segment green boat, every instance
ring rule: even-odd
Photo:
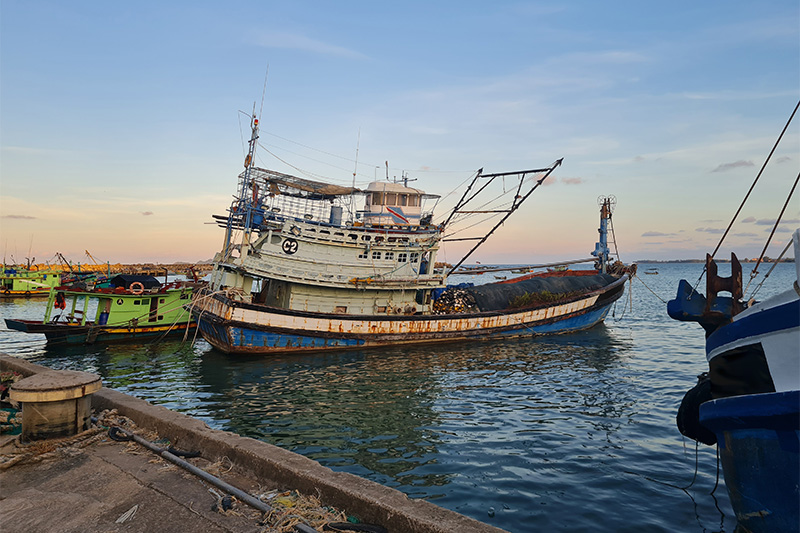
[[[48,295],[50,290],[61,285],[61,280],[62,272],[57,270],[50,269],[46,270],[36,270],[11,266],[3,265],[2,274],[0,277],[0,297],[4,298],[15,297],[44,297]]]
[[[184,306],[190,303],[192,293],[201,283],[188,281],[160,282],[154,277],[147,275],[123,275],[116,276],[110,280],[111,287],[89,289],[67,286],[54,287],[49,293],[49,298],[43,321],[15,319],[4,319],[9,329],[27,333],[44,334],[49,344],[87,344],[131,341],[158,340],[164,337],[187,334],[197,326]]]

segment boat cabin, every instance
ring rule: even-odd
[[[422,200],[426,197],[434,197],[434,195],[427,195],[421,190],[408,187],[402,184],[385,181],[370,183],[366,189],[365,207],[362,213],[365,224],[377,225],[381,226],[387,225],[420,226],[422,207]]]

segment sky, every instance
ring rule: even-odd
[[[376,179],[408,174],[414,187],[443,196],[434,220],[442,220],[447,202],[477,169],[494,172],[546,167],[561,157],[564,163],[472,258],[483,263],[535,263],[588,257],[597,239],[598,196],[616,197],[613,222],[617,248],[623,261],[701,258],[715,248],[800,99],[800,4],[796,1],[569,1],[281,2],[244,0],[236,2],[60,2],[0,0],[0,242],[5,262],[53,261],[57,251],[75,263],[194,262],[210,259],[222,246],[223,233],[210,216],[226,212],[242,166],[250,112],[262,117],[257,166],[303,176],[322,176],[335,183],[363,185]],[[717,256],[758,256],[800,170],[800,117],[794,118]],[[800,223],[800,202],[794,197],[766,255],[777,256]],[[439,256],[454,263],[464,251],[450,244]]]

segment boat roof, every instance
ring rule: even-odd
[[[439,195],[431,194],[427,194],[422,190],[406,186],[400,183],[385,181],[378,181],[369,183],[365,192],[390,192],[410,194],[418,195],[424,198],[432,199],[433,198],[439,198]]]
[[[288,187],[299,190],[330,197],[365,193],[362,190],[352,187],[343,186],[301,178],[271,170],[257,167],[250,168],[251,176],[257,179],[263,179],[267,184],[272,183]],[[246,171],[239,175],[242,179],[245,175]]]
[[[137,274],[120,274],[115,276],[108,281],[115,287],[120,287],[129,288],[132,283],[137,282],[141,283],[145,289],[156,288],[161,286],[161,284],[154,276]]]

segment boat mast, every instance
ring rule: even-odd
[[[607,269],[610,251],[608,247],[608,224],[611,219],[613,207],[616,203],[616,199],[613,195],[608,197],[602,197],[598,198],[598,204],[600,207],[600,225],[598,230],[599,234],[599,241],[596,243],[595,250],[590,254],[598,258],[594,268],[602,273],[606,273]]]
[[[248,143],[248,152],[244,161],[245,170],[242,178],[240,191],[238,196],[229,210],[229,214],[226,229],[225,245],[223,257],[228,258],[232,252],[233,245],[232,240],[233,229],[237,221],[242,225],[243,230],[240,257],[244,257],[248,250],[252,228],[253,210],[257,208],[258,196],[258,185],[252,176],[253,172],[256,148],[258,139],[259,121],[255,113],[255,104],[251,119],[251,137]]]

